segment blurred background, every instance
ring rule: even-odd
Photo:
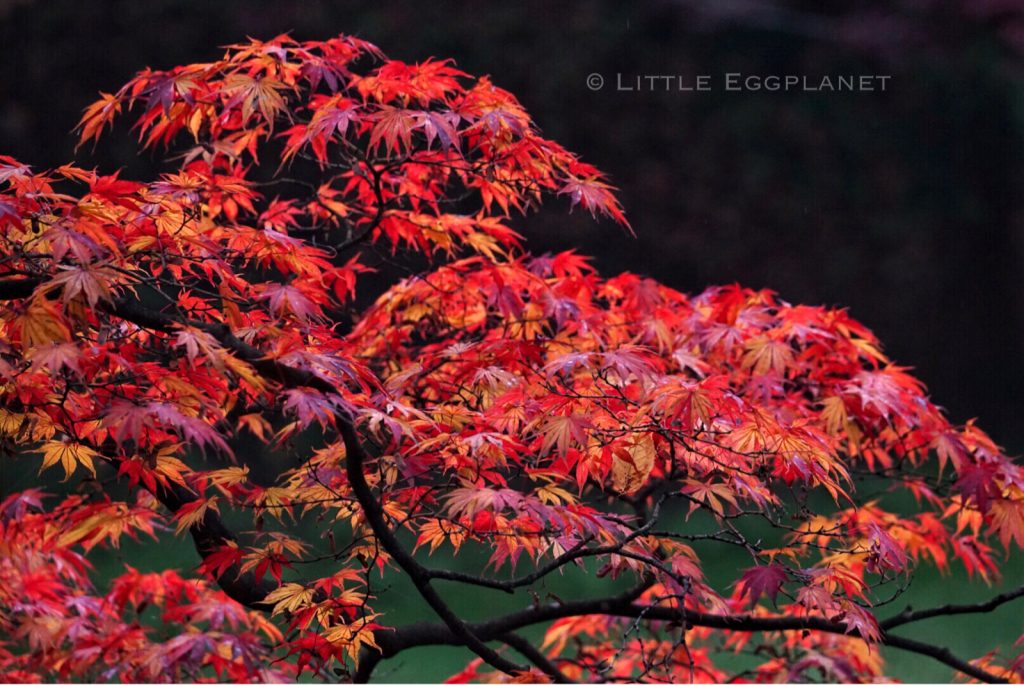
[[[553,206],[516,222],[536,252],[571,249],[592,255],[601,272],[635,271],[687,291],[730,282],[776,290],[787,301],[846,306],[881,337],[891,357],[912,367],[957,422],[974,417],[1013,454],[1024,452],[1024,276],[1024,196],[1021,185],[1024,162],[1024,0],[864,0],[831,4],[761,0],[685,0],[485,3],[465,2],[392,3],[174,0],[83,2],[72,0],[0,0],[0,152],[41,168],[60,164],[73,157],[72,127],[99,90],[114,90],[143,66],[159,68],[216,58],[224,44],[291,31],[297,39],[320,39],[344,32],[369,39],[395,58],[451,57],[470,74],[488,74],[519,97],[546,134],[611,175],[638,236]],[[720,83],[728,72],[808,75],[889,75],[885,92],[726,92]],[[995,635],[1008,644],[1023,631],[1019,613],[1009,609],[992,617],[933,624],[916,636],[933,637],[972,657]],[[163,169],[151,155],[138,155],[134,139],[122,128],[77,156],[80,164],[144,179]],[[450,672],[461,656],[444,649],[418,652],[380,672],[393,680],[430,680]],[[710,92],[617,91],[617,74],[626,79],[645,74],[712,75]],[[926,604],[987,594],[985,588],[965,590],[960,579],[924,576],[907,597]],[[892,654],[895,675],[910,680],[946,680],[949,671],[926,660]],[[1024,578],[1019,563],[1006,571],[1007,584]],[[600,91],[586,86],[593,72],[606,79]],[[394,607],[414,619],[418,607]]]

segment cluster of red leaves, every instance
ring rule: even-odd
[[[7,157],[0,160],[0,438],[22,463],[79,478],[83,489],[47,511],[33,489],[0,504],[0,676],[135,680],[262,679],[349,668],[391,625],[372,607],[371,571],[396,572],[353,494],[341,424],[356,426],[367,446],[366,476],[393,531],[407,530],[431,553],[474,544],[491,550],[480,577],[597,559],[600,577],[631,577],[642,584],[636,598],[647,607],[714,616],[821,617],[847,632],[786,631],[770,638],[772,650],[753,651],[749,633],[608,615],[569,616],[552,624],[542,649],[568,674],[580,678],[725,679],[715,654],[748,649],[762,657],[750,680],[795,680],[813,670],[833,679],[878,679],[883,664],[869,643],[882,635],[870,607],[884,583],[898,583],[920,562],[947,569],[952,558],[986,581],[998,575],[992,547],[1024,544],[1024,474],[975,425],[952,426],[912,376],[886,359],[873,335],[841,310],[791,305],[766,292],[725,286],[691,297],[631,274],[603,280],[576,254],[529,257],[506,219],[552,193],[627,225],[609,186],[597,171],[539,133],[513,95],[437,60],[411,64],[385,59],[373,45],[349,37],[307,44],[283,38],[231,47],[220,61],[141,74],[88,109],[81,123],[82,142],[94,140],[124,110],[140,110],[135,126],[146,148],[187,142],[178,167],[153,183],[137,183],[68,165],[42,174]],[[91,587],[84,553],[128,535],[164,535],[157,500],[170,507],[177,532],[192,531],[203,561],[196,572],[220,583],[267,585],[264,619],[198,580],[128,570],[102,595]],[[359,277],[402,249],[448,262],[394,285],[354,320],[348,313]],[[750,555],[750,564],[727,582],[703,577],[701,548],[736,545]],[[281,476],[273,486],[254,481],[238,452],[254,442],[271,447]],[[209,535],[226,513],[249,522],[240,538]],[[160,642],[139,616],[153,605],[173,638]],[[302,563],[329,558],[337,569],[321,578],[301,577]],[[913,494],[919,512],[901,518],[888,509],[901,492]],[[858,500],[857,483],[874,480],[890,491],[869,501]],[[689,535],[690,516],[715,523],[715,534]],[[1013,676],[1021,664],[987,659],[986,668]],[[260,156],[279,166],[268,196]],[[754,523],[777,533],[774,544],[751,535]],[[113,500],[117,477],[134,493],[128,501]],[[500,677],[472,665],[460,678]]]
[[[395,287],[369,309],[352,334],[358,348],[388,361],[404,360],[386,383],[389,390],[431,404],[434,415],[402,424],[400,480],[424,473],[451,473],[454,480],[437,507],[419,492],[416,505],[431,513],[420,529],[420,544],[461,546],[466,539],[490,540],[494,568],[525,555],[540,564],[592,538],[606,545],[627,542],[607,556],[605,570],[615,574],[649,572],[653,558],[665,561],[664,576],[648,598],[717,614],[768,613],[824,617],[871,641],[879,637],[877,621],[868,609],[876,585],[926,562],[947,571],[950,556],[987,581],[997,572],[989,540],[997,537],[1005,548],[1021,543],[1024,502],[1020,470],[976,426],[953,427],[923,393],[920,383],[885,358],[872,334],[840,311],[781,303],[769,292],[715,287],[693,298],[632,274],[602,281],[573,254],[492,264],[481,257],[458,262]],[[694,548],[675,539],[685,528],[639,536],[597,507],[583,505],[591,488],[636,499],[665,491],[717,519],[733,543],[751,545],[737,519],[764,516],[785,533],[783,547],[752,550],[756,563],[735,579],[732,595],[722,596],[704,580]],[[722,673],[692,645],[711,630],[691,631],[686,644],[608,641],[610,626],[628,633],[632,618],[591,617],[564,619],[548,634],[601,637],[572,657],[578,674],[604,679],[651,672],[655,663],[677,677],[719,680]],[[863,643],[816,633],[786,637],[796,651],[763,664],[757,678],[796,680],[801,668],[826,668],[805,654],[824,654],[829,679],[878,678],[879,660],[863,651]],[[854,480],[865,477],[912,494],[922,505],[918,513],[900,516],[885,510],[877,501],[855,502]],[[941,475],[929,482],[918,471],[933,454]],[[804,521],[792,526],[776,513],[796,511]],[[726,642],[739,650],[750,637],[734,634]],[[953,478],[940,477],[951,463]],[[616,671],[606,670],[615,653]]]
[[[154,509],[152,498],[141,492],[137,502],[88,501],[78,496],[68,497],[51,510],[44,510],[42,492],[33,488],[0,500],[0,604],[5,640],[0,645],[0,677],[7,682],[43,682],[51,678],[67,681],[89,674],[98,679],[127,682],[251,680],[256,674],[265,679],[290,678],[295,670],[290,664],[270,664],[268,645],[282,641],[282,631],[259,612],[247,610],[200,579],[184,579],[172,569],[157,573],[141,573],[129,566],[104,593],[95,589],[89,578],[90,565],[83,553],[99,544],[117,545],[123,535],[153,534],[162,517]]]

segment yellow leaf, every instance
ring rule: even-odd
[[[864,356],[878,361],[884,363],[890,362],[885,354],[881,352],[873,342],[860,338],[850,337],[849,342],[859,350]]]
[[[454,524],[444,521],[433,519],[423,524],[420,528],[420,533],[415,546],[414,551],[423,545],[429,543],[431,554],[446,541],[450,542],[454,548],[453,555],[457,553],[466,537],[464,530]]]
[[[64,322],[63,317],[57,304],[39,296],[32,299],[25,313],[17,319],[21,330],[22,344],[24,348],[36,347],[53,342],[69,342],[71,338],[70,330]]]
[[[247,428],[252,434],[262,441],[266,441],[265,435],[272,430],[272,426],[261,414],[255,413],[251,413],[240,416],[238,420],[238,427],[239,431],[243,427]]]
[[[225,351],[220,351],[220,359],[228,369],[251,386],[254,391],[259,392],[263,392],[266,388],[266,383],[251,365]]]
[[[243,483],[247,480],[249,472],[248,465],[240,467],[236,466],[207,472],[206,475],[210,483],[214,485],[222,488]]]
[[[285,583],[264,597],[264,602],[273,604],[272,617],[281,613],[291,613],[297,610],[311,605],[315,592],[314,590],[297,583]]]
[[[821,416],[825,422],[826,432],[831,435],[836,435],[840,429],[844,427],[847,421],[847,414],[844,401],[838,396],[829,396],[823,402],[824,407],[821,412]]]
[[[57,541],[58,546],[67,546],[80,542],[86,552],[107,540],[114,548],[118,548],[120,538],[127,533],[134,535],[133,531],[141,531],[155,537],[152,524],[144,512],[134,511],[122,502],[111,504],[62,531]]]
[[[207,499],[194,501],[181,507],[176,514],[177,521],[176,533],[178,534],[202,521],[208,509],[219,511],[217,503],[218,496],[213,496]]]
[[[0,408],[0,435],[7,435],[9,436],[17,434],[22,428],[27,417],[23,414],[13,413]]]
[[[128,244],[128,253],[134,253],[146,250],[158,243],[158,240],[156,236],[143,235],[133,238]]]
[[[792,363],[794,356],[793,350],[788,342],[782,339],[762,335],[747,342],[744,346],[745,352],[742,359],[742,369],[747,370],[752,369],[755,375],[764,375],[770,372],[784,377],[787,367]]]
[[[203,121],[203,110],[197,107],[193,112],[189,118],[187,126],[188,130],[197,142],[199,138],[199,134]]]
[[[726,483],[714,483],[692,479],[686,479],[682,492],[690,496],[691,500],[690,514],[702,504],[710,509],[718,516],[724,516],[725,510],[722,500],[726,501],[734,507],[739,507],[733,491]]]
[[[477,252],[483,254],[493,261],[497,256],[501,256],[505,253],[500,247],[499,243],[492,237],[484,233],[474,232],[465,237],[465,242]]]
[[[654,465],[656,455],[656,451],[653,439],[650,434],[643,434],[633,438],[625,449],[615,451],[611,472],[612,484],[615,490],[627,494],[633,493],[645,483]]]
[[[43,454],[43,462],[39,473],[59,463],[60,463],[65,473],[64,481],[68,480],[80,464],[95,476],[96,473],[92,458],[99,456],[97,452],[84,445],[68,441],[54,440],[46,443],[37,451]]]
[[[329,642],[342,644],[353,663],[358,664],[358,656],[362,647],[369,647],[381,651],[376,643],[372,628],[368,626],[378,614],[370,614],[350,623],[336,626],[325,632],[324,636]]]
[[[257,511],[264,511],[275,518],[280,521],[285,513],[290,514],[294,495],[290,490],[282,487],[270,487],[264,489],[256,495],[255,500]]]
[[[544,503],[550,505],[575,504],[577,500],[573,495],[564,489],[551,484],[548,484],[536,490],[537,497]]]
[[[171,455],[180,447],[176,445],[168,445],[161,448],[157,453],[153,462],[153,471],[162,479],[168,479],[187,489],[191,490],[184,478],[184,474],[192,471],[186,464],[179,459]]]

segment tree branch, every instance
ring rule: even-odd
[[[28,278],[6,278],[0,279],[0,300],[8,300],[23,299],[31,296],[36,288],[43,280],[33,277]]]
[[[365,456],[360,439],[352,423],[347,419],[339,421],[338,428],[346,448],[346,471],[350,485],[376,537],[382,546],[401,568],[407,573],[422,597],[444,622],[445,626],[453,635],[494,668],[512,674],[529,670],[504,658],[474,634],[444,601],[432,586],[429,572],[422,566],[404,549],[388,526],[383,508],[366,481],[363,472]]]
[[[408,575],[423,598],[444,622],[445,626],[469,648],[492,667],[510,674],[529,670],[506,659],[473,634],[430,584],[430,572],[417,562],[402,546],[389,528],[382,507],[366,481],[362,469],[366,456],[360,439],[350,417],[338,413],[337,417],[338,429],[346,448],[346,471],[349,482],[373,532],[384,549]],[[189,323],[209,332],[225,347],[253,366],[259,373],[288,387],[308,387],[334,395],[338,390],[332,383],[310,372],[289,366],[268,358],[258,349],[240,340],[225,326]],[[140,325],[159,330],[169,330],[177,321],[172,317],[146,309],[134,300],[119,298],[113,302],[112,313]]]
[[[860,637],[856,630],[850,632],[844,624],[817,617],[763,617],[722,615],[665,607],[640,605],[621,597],[601,600],[585,600],[534,607],[487,621],[467,625],[482,640],[498,639],[506,633],[536,624],[572,616],[599,614],[647,620],[682,622],[689,626],[705,627],[742,632],[760,632],[809,630]],[[425,645],[458,644],[457,637],[438,624],[418,623],[381,634],[378,641],[382,649],[381,658],[389,658],[406,649]],[[947,648],[928,644],[883,632],[880,641],[885,645],[930,657],[980,681],[990,683],[1002,683],[1007,681],[956,656]]]
[[[569,678],[560,670],[538,649],[530,642],[516,633],[508,633],[499,637],[501,641],[510,646],[527,658],[540,670],[552,678],[553,682],[560,683],[571,683],[576,682]]]
[[[258,580],[252,572],[242,573],[240,569],[233,567],[224,571],[216,580],[218,586],[230,597],[241,604],[259,610],[269,610],[273,607],[263,602],[264,598],[278,586],[266,579]],[[201,521],[190,527],[190,531],[196,551],[204,559],[221,548],[229,541],[235,541],[236,537],[223,521],[219,514],[211,508],[207,508]],[[153,493],[160,502],[174,514],[180,507],[196,500],[197,496],[177,483],[169,482],[166,487],[157,487]]]
[[[465,580],[462,576],[425,569],[403,548],[387,524],[384,511],[362,472],[366,456],[351,417],[338,415],[338,428],[346,448],[346,471],[351,486],[378,541],[410,578],[424,599],[445,623],[419,623],[376,634],[382,651],[374,658],[369,653],[355,673],[357,683],[367,680],[378,662],[411,647],[435,644],[466,645],[492,667],[511,674],[527,670],[511,662],[486,645],[487,641],[502,640],[522,652],[550,676],[554,666],[513,631],[524,627],[569,616],[600,614],[651,620],[682,621],[688,625],[746,632],[763,632],[785,630],[809,630],[858,636],[857,630],[849,631],[843,624],[818,617],[764,617],[719,615],[674,608],[633,604],[642,589],[618,597],[538,606],[479,623],[466,623],[459,618],[430,585],[432,579]],[[260,350],[236,338],[226,326],[191,322],[145,307],[137,300],[119,297],[103,305],[110,313],[144,327],[168,333],[177,324],[191,325],[211,333],[218,341],[265,376],[288,387],[309,387],[329,394],[338,392],[334,385],[313,373],[266,358]],[[882,644],[928,656],[980,681],[996,683],[1006,681],[953,655],[948,649],[889,634],[892,628],[936,616],[986,612],[1024,595],[1024,586],[975,605],[947,605],[915,612],[908,610],[880,624]],[[234,537],[216,513],[209,510],[200,525],[193,527],[192,533],[198,552],[205,556]],[[247,575],[233,574],[218,581],[225,592],[245,605],[265,609],[261,602],[270,589]],[[37,278],[0,278],[0,301],[30,297],[43,279]],[[173,512],[196,497],[188,490],[174,484],[154,494]],[[572,550],[544,568],[552,569],[587,553],[582,547]],[[485,585],[510,590],[537,576],[531,574],[510,583],[489,583]]]
[[[974,604],[955,605],[951,604],[915,611],[908,607],[902,612],[879,623],[883,629],[887,630],[910,623],[935,617],[974,613],[988,613],[1002,605],[1024,596],[1024,585],[1015,589],[999,594],[985,601]]]

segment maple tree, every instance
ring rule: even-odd
[[[631,273],[602,279],[579,254],[530,256],[509,218],[551,196],[629,227],[603,174],[540,133],[513,95],[442,60],[407,65],[352,37],[306,43],[284,37],[231,46],[220,60],[161,71],[146,70],[87,109],[80,123],[81,143],[94,143],[118,117],[133,113],[145,149],[173,150],[173,170],[147,184],[70,165],[40,173],[9,157],[0,158],[0,426],[6,468],[56,472],[65,482],[6,494],[0,505],[0,674],[6,680],[291,680],[304,674],[366,682],[381,661],[421,645],[463,645],[472,660],[452,681],[679,681],[878,680],[886,676],[879,644],[927,655],[969,678],[996,683],[1024,678],[1024,656],[995,652],[971,659],[904,635],[904,627],[934,617],[991,610],[1024,595],[1022,587],[985,602],[882,613],[920,565],[959,566],[986,583],[999,576],[998,548],[1014,554],[1024,543],[1024,473],[976,424],[952,425],[915,378],[886,358],[873,334],[842,310],[788,304],[770,292],[718,286],[692,297]],[[101,585],[88,559],[96,548],[188,534],[202,565],[147,574],[131,567]],[[406,575],[435,620],[397,625],[375,607],[390,574]],[[522,598],[520,609],[471,622],[454,611],[444,595],[460,585]],[[429,261],[356,313],[356,285],[402,253]],[[703,562],[724,547],[739,549],[749,561],[730,578],[704,577]],[[559,574],[589,574],[588,596],[545,597],[545,581]],[[253,442],[268,446],[279,474],[272,485],[253,477],[247,454]],[[454,570],[438,560],[473,547],[487,558],[475,571]],[[756,667],[730,672],[730,653],[755,656]],[[544,640],[534,645],[520,631],[545,625]]]

